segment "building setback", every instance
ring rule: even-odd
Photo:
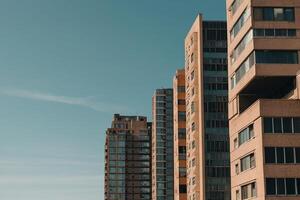
[[[108,128],[106,132],[105,159],[105,200],[151,200],[151,144],[151,123],[147,123],[147,118],[142,116],[122,116],[118,114],[115,114],[112,122],[111,128]]]
[[[174,120],[173,125],[174,123],[174,200],[187,200],[186,171],[186,119],[185,114],[186,116],[185,109],[185,74],[184,69],[180,70],[177,70],[176,74],[173,80],[173,100],[174,112],[173,116]]]
[[[186,97],[186,114],[187,144],[187,192],[189,200],[230,200],[230,178],[229,143],[227,109],[228,98],[227,63],[227,39],[226,22],[220,21],[203,21],[201,15],[198,15],[195,21],[187,35],[185,41],[185,75]]]
[[[173,156],[174,158],[173,151],[173,89],[157,89],[152,99],[152,114],[153,118],[152,131],[152,200],[173,200],[174,196],[173,192],[174,184],[173,179],[174,173],[173,164],[174,166]]]
[[[299,56],[300,44],[300,0],[227,0],[229,70],[228,77],[230,81],[229,102],[229,116],[231,163],[231,193],[234,199],[288,199],[292,200],[300,199],[300,94]]]

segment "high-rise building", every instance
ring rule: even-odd
[[[184,69],[180,70],[177,70],[176,74],[173,80],[173,100],[174,112],[173,116],[174,120],[173,126],[174,124],[174,200],[187,200],[187,195],[186,164],[186,118],[184,117],[179,118],[179,116],[185,116],[185,74]]]
[[[118,114],[115,114],[112,122],[111,128],[108,128],[106,132],[105,159],[105,200],[151,200],[151,131],[151,124],[147,122],[147,118],[142,116],[122,116]]]
[[[174,173],[173,165],[174,167],[173,159],[174,155],[173,154],[173,89],[157,89],[152,99],[152,114],[153,118],[152,131],[152,200],[173,200],[174,196],[173,191],[174,185],[173,181]]]
[[[299,61],[300,39],[300,0],[227,0],[228,38],[228,56],[229,64],[228,77],[230,82],[229,99],[229,117],[231,164],[231,192],[233,200],[240,199],[300,199],[300,94],[300,66]]]
[[[187,162],[187,192],[189,200],[230,200],[230,163],[228,123],[227,112],[228,97],[227,60],[227,37],[226,22],[220,21],[203,21],[202,16],[198,15],[195,21],[187,35],[185,41],[185,70],[186,104]]]

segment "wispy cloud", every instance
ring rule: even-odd
[[[6,88],[2,89],[0,89],[0,94],[4,95],[30,99],[41,101],[60,103],[64,104],[80,106],[92,109],[97,111],[104,112],[125,112],[128,110],[126,107],[119,105],[112,104],[112,103],[96,101],[95,98],[91,97],[72,97],[68,96],[56,95],[48,93],[20,89]]]

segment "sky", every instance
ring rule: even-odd
[[[171,87],[175,70],[183,67],[184,56],[183,41],[198,12],[202,12],[207,20],[225,20],[225,0],[79,0],[0,0],[0,200],[103,200],[104,170],[104,145],[105,131],[110,125],[113,114],[118,113],[126,115],[145,115],[151,120],[151,96],[156,88]]]

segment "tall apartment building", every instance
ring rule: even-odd
[[[113,118],[111,128],[108,128],[106,132],[105,157],[105,200],[151,200],[151,131],[151,124],[147,122],[147,118],[140,116],[122,116],[116,113]]]
[[[186,119],[185,114],[186,116],[185,109],[185,73],[184,69],[180,70],[177,70],[173,80],[173,103],[174,109],[173,107],[174,112],[173,116],[174,120],[174,175],[174,200],[187,200],[187,195],[186,164]],[[181,116],[181,118],[178,117]]]
[[[152,200],[173,200],[174,197],[173,192],[174,185],[173,180],[174,172],[173,165],[174,167],[173,159],[174,155],[173,154],[173,89],[157,89],[152,99],[152,113],[153,117],[152,132]]]
[[[300,94],[300,66],[299,61],[300,39],[300,0],[227,0],[228,38],[228,54],[229,64],[228,77],[230,82],[229,103],[230,148],[231,156],[231,193],[234,199],[287,199],[291,200],[300,199]]]
[[[227,112],[228,97],[227,60],[227,39],[226,22],[220,21],[203,21],[202,16],[198,15],[195,21],[187,35],[185,41],[185,68],[186,102],[186,119],[187,141],[187,176],[188,184],[187,188],[188,200],[230,200],[230,163],[228,123]]]

